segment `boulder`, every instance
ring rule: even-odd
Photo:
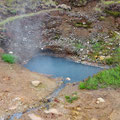
[[[65,4],[62,4],[58,5],[58,9],[59,8],[66,10],[71,10],[71,7]]]

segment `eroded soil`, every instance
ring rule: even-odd
[[[31,72],[28,70],[19,65],[13,65],[5,63],[1,60],[0,61],[0,107],[0,116],[6,117],[6,116],[14,113],[19,111],[19,112],[23,111],[22,112],[29,108],[37,106],[42,102],[42,99],[49,95],[57,86],[56,81],[58,79],[52,79],[51,77],[43,75],[36,73]],[[36,81],[34,80],[41,81],[41,84],[37,87],[36,88],[33,84],[32,86],[32,81]]]
[[[107,88],[109,89],[91,90],[80,90],[78,89],[78,85],[74,85],[70,84],[61,92],[57,98],[56,97],[52,103],[51,103],[50,107],[51,113],[50,111],[46,113],[46,111],[45,109],[36,111],[33,111],[24,115],[20,120],[31,120],[29,119],[36,120],[34,119],[38,117],[38,119],[43,120],[82,120],[119,120],[120,118],[120,107],[119,109],[120,103],[120,93],[119,95],[120,89],[115,90],[113,89]],[[73,94],[77,94],[78,100],[73,101],[73,103],[69,103],[65,100],[65,96],[72,96]],[[97,103],[97,99],[99,98],[103,98],[105,102],[103,102]]]

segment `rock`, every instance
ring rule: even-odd
[[[47,110],[43,111],[48,114],[49,113],[58,114],[60,113],[56,110],[58,109],[52,109],[54,108]]]
[[[68,76],[66,79],[66,80],[70,81],[71,80]]]
[[[33,114],[28,114],[28,116],[29,116],[31,120],[45,120],[43,119],[37,115],[36,115],[32,113]]]
[[[67,4],[61,4],[57,6],[59,7],[57,8],[60,8],[66,10],[71,10],[71,7],[66,5]]]
[[[9,54],[13,54],[13,52],[11,51],[9,51]]]
[[[105,58],[105,56],[100,56],[99,58],[100,60],[104,60]]]
[[[81,111],[82,109],[79,107],[76,108],[77,111]]]
[[[102,98],[97,98],[97,103],[96,101],[97,104],[102,103],[104,103],[106,101]]]
[[[33,86],[38,87],[41,83],[42,85],[42,82],[37,80],[35,81],[33,81],[31,82]]]

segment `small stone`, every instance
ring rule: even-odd
[[[106,101],[102,98],[97,98],[97,103],[96,101],[97,104],[102,103],[104,103]]]
[[[44,48],[41,48],[42,51]]]
[[[80,51],[83,51],[83,49],[80,49]]]
[[[56,110],[58,109],[52,109],[54,108],[47,110],[43,111],[48,114],[49,113],[58,114],[60,113]]]
[[[79,107],[77,107],[76,110],[80,111],[83,110]]]
[[[99,102],[101,101],[96,101],[97,104],[101,103]]]
[[[31,82],[33,86],[38,87],[41,83],[42,85],[41,81],[36,81],[38,80],[34,81]]]
[[[70,81],[71,80],[68,76],[66,79],[66,80]]]
[[[13,54],[13,52],[11,51],[9,51],[9,54]]]
[[[71,10],[71,7],[66,5],[67,4],[61,4],[57,6],[59,7],[57,8],[61,8],[65,10]]]
[[[87,24],[85,23],[87,22],[83,22],[83,25]]]
[[[36,115],[32,113],[33,114],[28,114],[28,116],[29,116],[31,120],[45,120],[43,119],[37,115]]]

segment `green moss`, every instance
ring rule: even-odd
[[[0,26],[2,26],[17,19],[20,19],[24,17],[28,17],[37,15],[44,12],[48,12],[53,11],[60,10],[62,9],[52,9],[48,10],[44,10],[34,13],[25,14],[21,15],[15,15],[17,16],[7,18],[7,19],[0,22]]]
[[[81,89],[85,89],[86,87],[84,82],[80,82],[79,87]]]
[[[85,6],[87,4],[87,0],[70,0],[71,4],[78,7],[83,6]]]
[[[81,43],[77,43],[74,45],[76,48],[77,49],[85,48],[86,47],[81,44]]]
[[[80,82],[79,88],[82,89],[83,89],[83,87],[80,86],[84,86],[84,90],[85,89],[95,89],[102,88],[111,87],[116,88],[120,87],[120,66],[117,66],[117,67],[106,70],[104,70],[100,72],[92,77],[88,78],[88,80],[82,83]]]
[[[110,15],[115,17],[119,17],[120,16],[120,12],[118,11],[106,10],[105,9],[105,13],[106,13]]]
[[[114,62],[114,58],[110,57],[110,58],[105,59],[105,63],[109,65],[112,65]]]
[[[104,5],[109,5],[116,4],[120,4],[120,1],[118,0],[113,0],[107,1],[101,0]]]
[[[78,99],[77,95],[73,95],[75,96],[65,96],[66,101],[69,103],[74,103],[72,102]]]

